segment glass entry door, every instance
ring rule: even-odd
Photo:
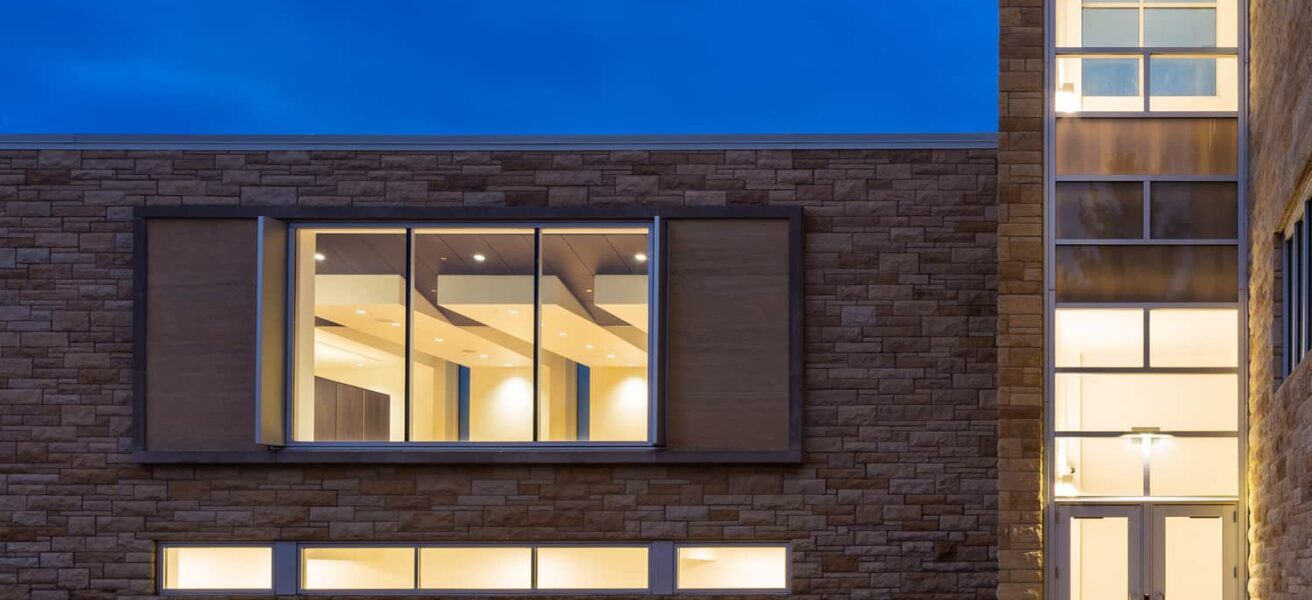
[[[1144,557],[1141,507],[1135,505],[1117,506],[1059,506],[1057,510],[1057,567],[1058,599],[1065,600],[1136,600],[1141,598]]]
[[[1237,592],[1237,554],[1235,534],[1235,507],[1228,505],[1209,506],[1156,506],[1151,509],[1152,521],[1151,529],[1153,556],[1152,584],[1153,600],[1235,600]]]
[[[1057,561],[1055,575],[1057,599],[1064,600],[1235,600],[1237,592],[1237,557],[1233,505],[1166,505],[1132,504],[1128,505],[1058,506],[1054,557]]]

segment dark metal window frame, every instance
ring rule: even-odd
[[[1288,378],[1312,351],[1312,297],[1312,233],[1308,218],[1312,211],[1312,199],[1307,199],[1300,205],[1299,210],[1281,234],[1281,378]]]
[[[660,311],[664,265],[661,254],[663,225],[659,216],[643,219],[574,220],[569,219],[516,221],[504,220],[404,220],[290,221],[287,239],[287,288],[285,317],[284,434],[288,448],[378,449],[395,448],[522,448],[541,447],[564,448],[644,448],[659,445],[663,402],[663,390],[659,359],[662,349]],[[454,231],[472,229],[533,229],[534,247],[533,301],[534,316],[532,369],[533,373],[533,441],[516,442],[442,441],[410,441],[412,383],[412,314],[415,237],[417,230],[426,233],[444,229]],[[303,229],[346,229],[404,229],[406,238],[405,306],[404,381],[404,440],[348,442],[294,440],[295,377],[296,271],[298,252],[296,232]],[[648,427],[647,440],[627,442],[578,440],[559,441],[537,440],[539,433],[541,345],[539,326],[541,315],[540,285],[543,274],[542,240],[543,230],[605,228],[643,228],[647,229],[648,283],[648,348],[647,357]]]

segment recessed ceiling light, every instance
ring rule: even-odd
[[[606,358],[610,359],[614,359],[616,355],[612,354],[608,354],[607,353]]]
[[[444,338],[440,337],[433,338],[435,342],[440,343],[444,342]]]
[[[485,354],[480,354],[479,357],[481,359],[487,359],[489,355]]]
[[[633,367],[636,365],[633,363],[626,363],[626,366],[629,367]]]
[[[391,322],[390,326],[391,325],[393,327],[398,327],[400,326],[399,322]]]
[[[478,262],[482,262],[486,260],[486,256],[480,253],[477,253],[473,255],[473,259]]]
[[[364,363],[356,363],[355,367],[363,367],[364,365]]]
[[[448,258],[444,256],[442,257],[440,257],[441,262],[442,261],[444,261],[448,260]]]
[[[585,348],[590,349],[596,348],[595,347],[595,345],[591,344],[585,344]]]
[[[562,331],[560,331],[559,333],[558,331],[558,336],[559,336],[563,337],[567,335],[566,332]]]
[[[638,253],[634,255],[634,259],[639,262],[644,262],[648,259],[647,258],[646,254],[642,253]]]
[[[363,309],[359,309],[355,310],[355,314],[362,315],[367,314],[367,311]]]
[[[326,260],[326,256],[324,254],[320,253],[315,253],[313,258],[317,261],[322,261]]]
[[[584,291],[588,293],[590,293],[594,291],[590,288],[589,288]]]
[[[509,309],[511,310],[507,310],[508,314],[515,315],[519,314],[519,310],[513,309]]]
[[[504,367],[512,367],[512,364],[508,363],[506,363],[505,362]]]

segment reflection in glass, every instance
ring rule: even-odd
[[[1143,237],[1143,185],[1137,182],[1060,182],[1056,184],[1057,237],[1061,239],[1139,239]]]
[[[1205,48],[1216,47],[1217,37],[1217,14],[1215,8],[1145,8],[1144,13],[1144,47],[1174,47]]]
[[[1232,112],[1238,109],[1238,59],[1234,56],[1173,56],[1153,55],[1150,59],[1150,111],[1215,111]]]
[[[1070,519],[1070,600],[1099,600],[1118,599],[1125,596],[1129,587],[1129,552],[1130,542],[1129,519],[1125,517],[1077,518]]]
[[[1135,8],[1086,8],[1081,13],[1081,45],[1085,47],[1135,47],[1139,45],[1139,10]]]
[[[293,439],[300,441],[400,441],[404,440],[405,398],[405,307],[406,237],[403,229],[301,229],[296,234]]]
[[[1238,254],[1235,246],[1132,246],[1060,246],[1056,248],[1056,292],[1058,301],[1069,302],[1233,302],[1237,300]]]
[[[554,441],[642,441],[648,439],[647,355],[648,309],[648,236],[646,228],[542,229],[541,324],[542,333],[539,396],[539,439]]]
[[[1238,239],[1238,205],[1237,184],[1232,182],[1153,182],[1151,189],[1151,223],[1152,237],[1159,239]]]

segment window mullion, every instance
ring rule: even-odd
[[[405,323],[403,360],[404,364],[404,401],[403,440],[411,442],[412,434],[411,423],[412,419],[413,355],[413,327],[414,265],[414,228],[407,228],[406,232],[405,299],[404,297]]]
[[[534,230],[533,307],[533,323],[532,376],[533,380],[532,415],[533,442],[541,441],[540,422],[540,382],[542,317],[541,294],[542,264],[542,229],[536,226]]]

